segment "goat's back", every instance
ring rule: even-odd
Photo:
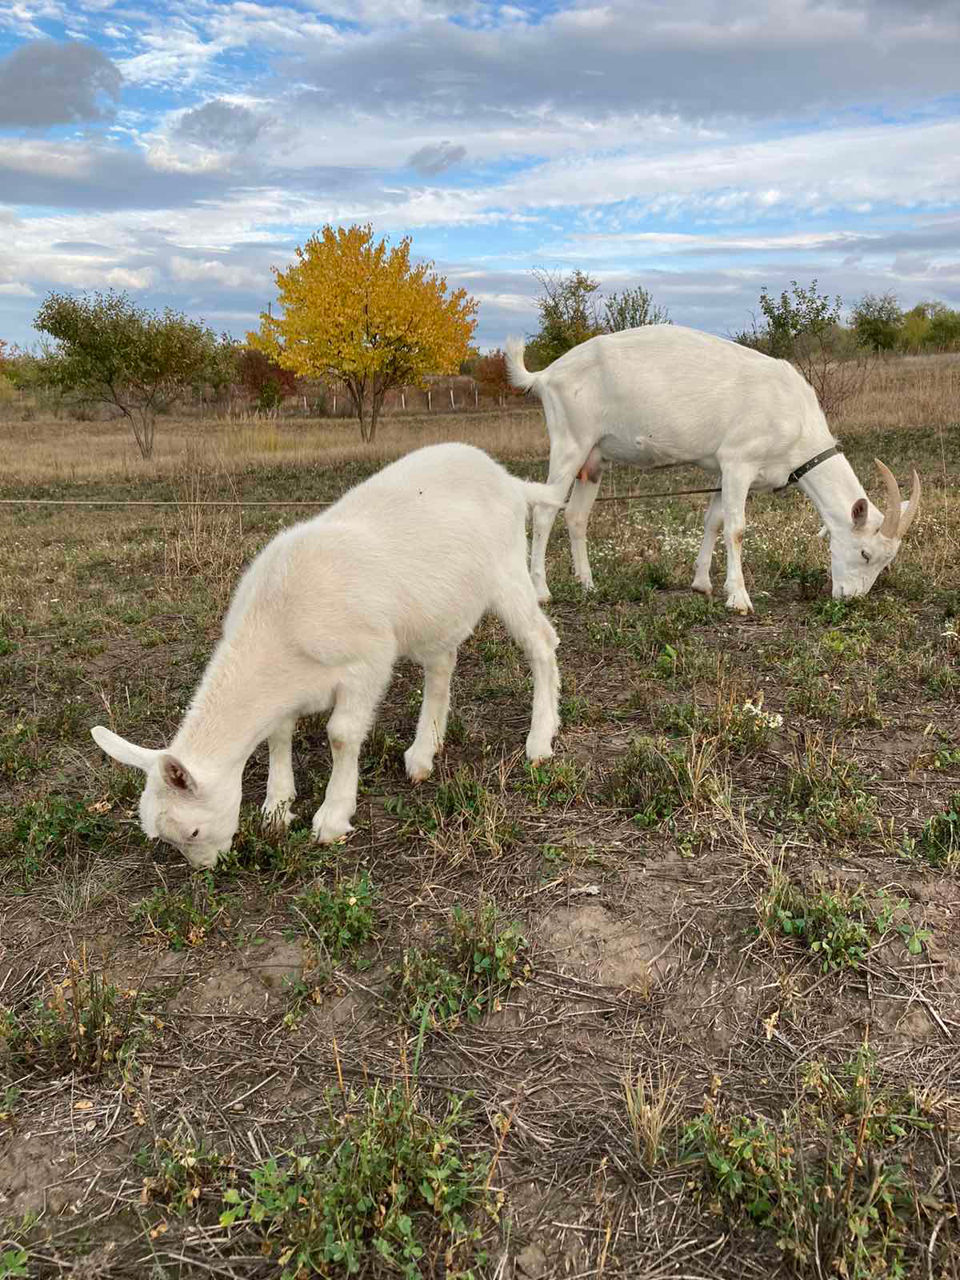
[[[676,456],[692,461],[713,455],[725,445],[742,453],[761,438],[767,447],[787,448],[796,435],[827,430],[815,393],[793,366],[727,340],[681,326],[655,325],[599,336],[575,347],[535,377],[534,387],[548,410],[563,416],[577,435],[609,432],[632,439],[640,435],[653,446],[663,446],[666,461]]]
[[[505,573],[524,570],[526,500],[521,483],[480,450],[461,444],[442,444],[421,449],[398,460],[349,491],[327,511],[278,535],[252,563],[238,589],[224,630],[256,615],[326,661],[333,661],[328,644],[345,653],[353,646],[363,648],[364,637],[394,636],[400,653],[461,630],[466,635],[496,596]]]

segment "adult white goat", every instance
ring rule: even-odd
[[[327,727],[333,767],[323,803],[313,817],[314,837],[325,844],[349,833],[356,804],[359,753],[398,657],[407,656],[424,666],[424,693],[414,741],[405,754],[406,773],[415,782],[427,778],[444,737],[457,649],[487,610],[497,614],[526,653],[534,678],[533,713],[525,750],[532,761],[550,756],[559,721],[555,630],[539,608],[526,562],[526,512],[531,503],[562,505],[562,497],[542,485],[522,482],[474,447],[450,443],[425,448],[405,456],[347,493],[327,511],[276,536],[251,563],[239,583],[223,624],[223,634],[169,750],[154,750],[134,745],[100,725],[92,729],[94,739],[110,757],[147,773],[139,814],[144,833],[176,846],[194,867],[214,867],[219,853],[229,849],[238,825],[243,765],[264,738],[270,747],[265,814],[289,825],[295,792],[291,739],[298,716],[332,709]]]
[[[830,537],[834,597],[866,595],[881,570],[893,560],[918,508],[921,485],[915,471],[910,501],[901,505],[896,479],[880,461],[876,461],[888,492],[885,514],[873,506],[831,434],[814,391],[792,365],[714,336],[678,326],[657,325],[598,336],[570,350],[539,374],[525,369],[521,340],[509,340],[506,355],[511,381],[542,399],[550,441],[549,485],[567,486],[577,479],[565,512],[576,576],[588,590],[593,584],[586,546],[586,528],[605,460],[657,468],[691,462],[720,475],[721,488],[709,503],[692,588],[711,595],[710,565],[721,524],[727,551],[726,604],[739,612],[753,611],[740,566],[746,499],[749,489],[769,490],[797,482],[818,509]],[[549,600],[544,555],[557,508],[537,507],[534,512],[530,570],[540,600]]]

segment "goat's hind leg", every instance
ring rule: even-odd
[[[288,828],[293,820],[292,805],[296,797],[296,790],[292,758],[292,739],[297,717],[292,716],[280,722],[268,738],[269,761],[266,797],[261,809],[262,816],[267,822]]]
[[[529,569],[537,599],[546,603],[551,598],[546,579],[545,563],[547,546],[557,513],[557,508],[552,506],[534,505],[532,513],[532,533],[530,551]],[[547,481],[550,486],[564,484],[568,486],[573,483],[580,460],[577,448],[572,441],[560,445],[551,439],[549,471]]]
[[[424,682],[423,698],[414,741],[404,754],[406,772],[412,782],[424,781],[432,773],[435,754],[443,746],[449,710],[451,680],[457,657],[457,651],[454,647],[423,660]]]
[[[708,596],[712,596],[711,567],[716,541],[723,523],[723,505],[722,494],[719,490],[712,495],[705,514],[703,539],[695,565],[695,573],[692,585],[692,589]]]
[[[555,654],[559,639],[552,625],[538,605],[533,585],[525,571],[522,577],[509,582],[493,605],[493,610],[524,650],[533,673],[534,689],[531,725],[526,742],[526,756],[533,762],[553,755],[552,742],[559,728],[559,701],[560,679]]]
[[[569,535],[574,573],[586,591],[593,590],[594,584],[587,551],[586,534],[588,520],[599,490],[600,480],[590,478],[593,473],[585,466],[577,478],[564,513]]]

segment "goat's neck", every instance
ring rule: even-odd
[[[799,480],[799,486],[813,502],[829,532],[831,537],[848,533],[852,527],[851,513],[855,503],[866,494],[853,469],[843,454],[837,454],[816,466]]]
[[[213,655],[171,746],[171,751],[182,756],[188,764],[195,763],[212,772],[223,775],[240,771],[257,745],[267,737],[281,717],[283,710],[278,704],[275,672],[260,646],[250,636],[235,635],[221,641]]]

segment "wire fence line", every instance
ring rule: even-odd
[[[124,508],[133,507],[187,508],[204,507],[233,508],[330,508],[338,499],[322,501],[304,500],[260,500],[212,499],[201,500],[151,499],[126,500],[122,499],[55,499],[7,498],[0,500],[0,506],[105,508],[110,507]],[[667,498],[678,496],[712,494],[720,491],[719,487],[711,487],[597,496],[597,502],[618,502]]]

